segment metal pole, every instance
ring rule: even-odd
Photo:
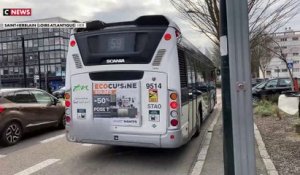
[[[24,79],[24,86],[26,89],[27,85],[27,80],[26,65],[25,51],[25,47],[24,36],[21,36],[22,48],[23,63],[23,69],[24,73],[23,71]]]
[[[40,53],[38,50],[38,67],[39,81],[39,89],[41,89],[41,73],[40,60]]]
[[[2,84],[1,75],[1,71],[0,73],[0,89],[2,88]],[[2,60],[3,58],[3,53],[2,55]]]
[[[221,62],[221,66],[222,94],[222,105],[223,111],[222,109],[223,121],[223,145],[224,167],[224,174],[227,175],[235,175],[234,166],[234,162],[233,139],[232,126],[231,101],[230,78],[230,74],[229,59],[227,45],[228,45],[227,38],[227,23],[226,4],[226,0],[220,0],[220,40]]]
[[[45,61],[46,65],[45,63],[45,90],[48,91],[48,65]]]
[[[224,151],[225,175],[256,175],[255,160],[255,149],[253,120],[252,109],[251,79],[249,39],[248,8],[247,0],[222,0],[220,6],[222,10],[221,17],[223,32],[220,39],[222,61],[223,71],[225,73],[224,84],[225,89],[223,91],[223,104],[224,126]],[[226,13],[223,11],[226,5]],[[223,28],[227,25],[227,30]],[[230,138],[226,138],[227,135]]]

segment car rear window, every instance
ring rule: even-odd
[[[89,66],[93,65],[112,64],[111,60],[122,60],[118,62],[112,62],[115,64],[146,64],[150,63],[154,53],[163,35],[167,28],[165,25],[161,27],[133,27],[125,29],[119,29],[121,28],[113,29],[100,30],[89,32],[84,32],[76,33],[75,36],[84,65]]]

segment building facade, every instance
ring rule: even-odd
[[[280,60],[278,55],[281,51],[291,67],[290,67],[293,77],[297,77],[300,78],[300,31],[294,31],[290,28],[285,30],[285,32],[277,33],[276,33],[272,35],[273,39],[276,43],[272,45],[273,49],[277,54],[272,54],[272,58],[270,62],[267,67],[265,74],[266,78],[286,77],[290,77],[289,76],[288,68],[284,61]],[[261,73],[260,77],[263,78]]]
[[[40,28],[28,29],[0,29],[0,64],[1,86],[4,87],[24,87],[24,66],[23,49],[25,52],[25,66],[27,78],[27,87],[40,87],[45,90],[52,91],[64,86],[66,59],[68,45],[71,29]],[[62,18],[57,17],[55,18],[51,18],[32,21],[25,21],[30,23],[45,22],[53,23],[66,22],[71,22]],[[24,38],[24,49],[22,46],[22,38]]]

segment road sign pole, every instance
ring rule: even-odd
[[[223,111],[222,109],[223,121],[223,143],[224,163],[224,174],[227,175],[234,175],[234,164],[233,139],[232,126],[231,105],[230,88],[229,61],[227,45],[228,45],[227,38],[227,25],[226,4],[226,0],[221,0],[220,3],[220,36],[221,36],[220,40],[220,44],[221,48],[220,47],[221,55],[221,61],[222,95],[222,105]]]
[[[252,108],[250,60],[249,45],[248,9],[247,0],[221,0],[220,3],[221,16],[220,45],[222,64],[222,91],[224,138],[224,169],[225,175],[256,175],[255,160],[255,149]]]

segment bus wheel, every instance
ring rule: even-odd
[[[201,127],[202,119],[202,105],[200,105],[199,108],[198,115],[196,117],[196,131],[194,135],[195,137],[199,136]]]

